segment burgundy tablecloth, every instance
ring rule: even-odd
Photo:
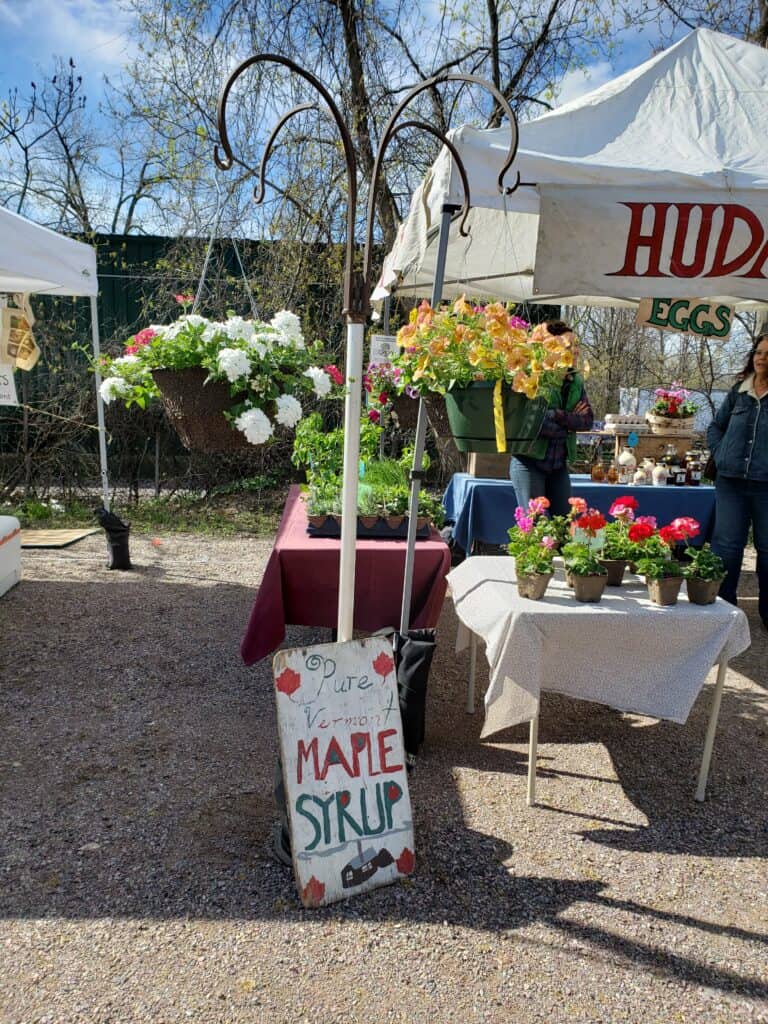
[[[286,624],[332,627],[337,625],[340,540],[309,537],[306,532],[307,518],[299,487],[293,486],[290,490],[274,546],[241,643],[241,655],[248,666],[274,651],[284,639]],[[357,540],[356,553],[354,627],[370,633],[385,626],[399,626],[406,550],[406,541]],[[446,576],[450,569],[450,552],[435,530],[427,540],[417,540],[411,610],[411,626],[416,629],[436,626],[446,591]]]

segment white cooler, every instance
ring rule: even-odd
[[[16,517],[7,516],[0,516],[0,597],[21,579],[21,547],[20,524]]]

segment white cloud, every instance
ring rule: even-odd
[[[78,72],[89,77],[116,73],[130,57],[134,47],[133,16],[126,13],[118,0],[0,0],[0,25],[7,24],[12,28],[4,40],[6,54],[35,66],[50,70],[54,56],[73,59]]]
[[[583,69],[579,69],[567,72],[558,88],[555,106],[559,107],[574,100],[578,99],[616,77],[616,72],[609,61],[600,61]]]

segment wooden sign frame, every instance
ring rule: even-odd
[[[295,880],[303,906],[317,907],[397,881],[415,870],[414,837],[392,643],[382,636],[339,644],[326,644],[277,652],[273,660],[279,739]]]

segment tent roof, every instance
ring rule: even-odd
[[[659,189],[675,194],[765,190],[768,199],[768,50],[710,30],[698,29],[665,51],[587,95],[520,126],[518,155],[506,179],[511,184],[518,170],[524,183],[511,196],[500,195],[496,181],[510,142],[509,126],[487,131],[464,125],[451,135],[466,167],[471,189],[470,239],[459,238],[456,222],[452,227],[444,293],[483,293],[511,299],[530,299],[536,248],[540,185],[555,185]],[[445,148],[412,198],[411,211],[386,262],[381,284],[389,288],[401,277],[400,291],[424,293],[433,276],[437,229],[443,204],[462,204],[461,181]],[[538,295],[537,301],[615,303],[607,297]],[[755,303],[739,303],[743,309]]]
[[[63,295],[96,296],[98,291],[95,249],[32,222],[4,208],[0,208],[0,292],[13,293],[40,292]]]

